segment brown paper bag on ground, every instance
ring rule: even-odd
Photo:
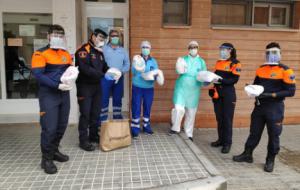
[[[103,122],[102,121],[100,132],[100,141],[99,146],[100,144],[100,149],[104,151],[110,151],[119,148],[125,147],[130,145],[131,143],[131,136],[129,124],[129,120],[110,120]]]

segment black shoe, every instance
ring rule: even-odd
[[[211,143],[211,146],[214,147],[218,147],[222,146],[222,145],[221,141],[217,140],[217,141]]]
[[[189,141],[190,139],[193,143],[193,138],[191,137],[189,137]]]
[[[264,171],[269,172],[273,172],[274,167],[274,163],[275,157],[267,157],[266,162],[264,166]]]
[[[79,146],[80,148],[86,151],[94,151],[95,150],[95,146],[92,144],[88,142],[84,142],[86,143],[80,143]]]
[[[171,129],[170,130],[168,133],[169,136],[170,134],[170,136],[175,134],[179,134],[180,132],[175,131]]]
[[[54,165],[53,160],[49,159],[47,159],[43,158],[41,164],[41,168],[45,170],[43,171],[48,174],[53,174],[57,173],[57,168],[55,164]]]
[[[90,137],[89,139],[91,143],[95,143],[99,144],[100,140],[98,136],[96,137]]]
[[[239,155],[233,156],[233,161],[240,162],[242,162],[253,163],[252,150],[250,149],[246,149],[243,153]]]
[[[58,149],[54,154],[53,156],[53,160],[60,162],[67,162],[69,160],[69,156],[66,155],[61,153],[61,151],[60,153]]]
[[[225,154],[229,153],[231,149],[231,145],[224,145],[221,150],[221,153]]]

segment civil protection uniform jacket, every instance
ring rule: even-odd
[[[235,92],[234,83],[235,85],[238,81],[240,76],[241,70],[241,64],[236,60],[218,60],[215,66],[215,73],[223,78],[221,84],[215,84],[215,86],[219,96],[233,96],[234,99],[236,97]]]
[[[78,77],[76,81],[77,84],[99,84],[100,86],[100,81],[101,79],[105,74],[108,69],[108,67],[105,61],[104,56],[102,52],[95,49],[91,43],[92,42],[88,42],[80,47],[76,52],[75,55],[75,65],[80,67],[79,68],[79,73]]]
[[[296,88],[296,83],[294,71],[287,66],[281,63],[277,65],[270,65],[266,64],[259,67],[256,71],[256,78],[255,76],[254,84],[258,85],[262,85],[264,88],[264,92],[262,93],[274,93],[277,95],[274,97],[265,98],[259,99],[260,104],[261,103],[272,102],[278,102],[283,101],[286,97],[290,97],[294,96]]]
[[[48,46],[47,46],[36,51],[34,53],[32,57],[32,71],[38,82],[40,86],[40,92],[41,90],[52,91],[59,91],[58,88],[59,84],[61,83],[60,79],[62,75],[65,71],[72,63],[72,58],[70,54],[66,51],[61,49],[51,49],[48,44]]]

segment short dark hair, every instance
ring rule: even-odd
[[[98,28],[97,28],[93,31],[93,35],[98,36],[96,35],[101,34],[106,38],[107,37],[107,33],[102,30]]]
[[[48,30],[48,34],[56,33],[60,33],[64,35],[65,33],[64,28],[61,26],[57,24],[53,24],[55,25],[51,25]]]
[[[118,36],[120,34],[118,30],[114,29],[113,29],[109,31],[109,35],[110,37],[112,33],[118,33]]]
[[[275,48],[281,49],[279,43],[276,42],[273,42],[269,43],[266,47],[266,49]]]

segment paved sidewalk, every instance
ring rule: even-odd
[[[134,140],[130,147],[117,150],[110,152],[102,152],[98,150],[94,152],[86,152],[78,148],[78,136],[77,127],[68,127],[67,131],[62,143],[61,151],[69,155],[71,160],[66,163],[57,163],[59,173],[54,175],[46,175],[40,168],[40,152],[39,141],[40,130],[38,126],[30,125],[15,126],[15,125],[0,126],[0,190],[9,189],[13,190],[22,189],[70,189],[74,190],[79,189],[103,189],[107,190],[118,189],[139,189],[146,188],[178,190],[193,186],[208,186],[214,185],[218,186],[220,182],[224,183],[224,178],[218,175],[216,171],[199,151],[195,153],[190,150],[194,149],[198,149],[189,141],[182,139],[178,135],[172,136],[167,135],[168,126],[164,125],[154,126],[155,134],[152,136],[141,135],[138,140]],[[225,183],[222,188],[227,188]]]
[[[233,134],[233,144],[231,152],[228,155],[220,153],[220,148],[216,148],[210,147],[210,142],[215,141],[217,137],[217,133],[216,129],[196,129],[194,135],[195,144],[203,151],[205,155],[221,173],[227,180],[228,190],[300,190],[300,126],[285,126],[281,138],[281,151],[279,155],[276,159],[274,173],[267,173],[263,171],[263,165],[265,161],[267,145],[267,134],[265,129],[263,136],[259,145],[255,150],[254,155],[254,164],[242,163],[237,163],[232,161],[232,156],[239,154],[243,151],[244,144],[249,133],[249,128],[241,129],[234,129]]]

